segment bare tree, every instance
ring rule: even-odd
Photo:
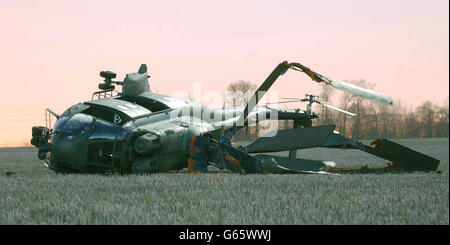
[[[403,126],[405,131],[403,137],[410,138],[419,136],[419,125],[416,114],[413,112],[411,111],[407,113],[403,121],[404,121]]]
[[[322,106],[320,111],[319,125],[324,125],[333,124],[333,111],[328,109],[328,107]],[[324,102],[328,102],[330,101],[333,94],[334,90],[332,87],[325,84],[322,84],[321,89],[321,91],[319,95],[319,100]]]
[[[348,127],[347,123],[348,115],[344,113],[338,113],[338,124],[340,131],[342,135],[346,135],[347,127]],[[350,105],[352,99],[352,95],[349,93],[343,93],[340,98],[340,105],[339,103],[340,108],[341,108],[347,111]]]
[[[365,138],[374,139],[378,137],[378,119],[379,117],[376,105],[373,101],[368,101],[367,106],[367,115],[366,115],[364,123],[366,127],[365,126],[364,136]]]
[[[426,101],[420,106],[416,109],[416,113],[423,131],[423,136],[426,137],[433,137],[433,124],[435,115],[434,106],[431,101]]]
[[[256,85],[248,81],[240,80],[229,84],[225,93],[224,100],[224,107],[232,107],[245,106],[248,102],[252,95],[256,89]],[[258,137],[258,122],[255,128],[255,136],[250,135],[252,139]],[[242,133],[242,129],[241,131],[236,133],[237,138],[243,138]],[[250,134],[252,133],[250,129]]]
[[[439,107],[436,113],[435,136],[438,137],[449,137],[449,101],[447,97],[447,100],[443,107]]]
[[[366,116],[366,112],[365,99],[359,96],[353,95],[352,96],[351,103],[350,107],[349,107],[352,112],[356,114],[353,121],[352,133],[352,137],[353,139],[357,139],[361,138],[361,133],[362,121],[365,116]],[[362,88],[369,88],[375,85],[367,83],[365,80],[361,79],[362,80],[352,81],[350,82]]]
[[[389,105],[381,104],[379,104],[378,107],[378,113],[381,119],[381,121],[378,126],[379,135],[384,138],[388,137],[389,133],[388,131],[389,129],[389,125],[390,121],[391,113],[389,109]]]
[[[239,81],[232,83],[227,86],[227,91],[225,95],[225,100],[226,105],[230,107],[245,106],[248,102],[253,93],[256,89],[256,85],[248,81],[241,80],[237,80]]]
[[[402,105],[401,101],[397,100],[399,101],[394,101],[394,105],[392,108],[392,113],[391,120],[393,124],[393,135],[397,138],[405,137],[404,136],[404,127],[403,123],[405,119],[407,112],[406,108]]]

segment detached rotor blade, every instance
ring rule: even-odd
[[[333,106],[326,103],[321,103],[323,106],[324,104],[324,106],[337,111],[347,114],[351,116],[356,116],[356,114],[349,112],[339,108]]]
[[[313,71],[309,68],[299,63],[289,63],[291,69],[304,72],[313,80],[317,82],[323,82],[332,86],[338,89],[369,99],[377,101],[383,103],[392,105],[393,103],[391,98],[368,89],[362,88],[352,84],[341,81],[334,80],[319,74]]]
[[[334,131],[335,125],[323,125],[325,126],[320,126],[301,128],[297,128],[281,130],[277,131],[275,136],[271,137],[267,137],[265,135],[257,139],[246,147],[246,153],[256,153],[273,152],[286,151],[298,149],[304,149],[308,148],[321,147],[326,141],[329,135]],[[266,135],[273,135],[275,132],[270,132]]]
[[[324,167],[335,167],[336,164],[333,162],[322,161],[305,159],[293,159],[286,157],[262,154],[254,156],[262,161],[262,168],[264,172],[279,174],[286,173],[307,173],[326,174],[330,174],[323,171]]]

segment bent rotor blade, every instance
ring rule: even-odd
[[[355,85],[341,81],[333,80],[334,79],[329,79],[327,80],[331,81],[331,85],[336,88],[362,97],[380,102],[386,104],[392,105],[393,103],[392,99],[389,97],[375,92],[364,88],[359,87]]]
[[[317,82],[323,82],[332,86],[340,90],[363,97],[369,99],[377,101],[383,103],[392,105],[393,103],[391,98],[368,89],[362,88],[352,84],[341,81],[338,81],[319,74],[313,71],[309,68],[299,63],[290,63],[290,68],[299,71],[306,73],[311,79]]]
[[[250,99],[243,112],[239,118],[238,121],[238,126],[244,126],[244,123],[249,114],[256,106],[259,101],[273,84],[279,76],[284,74],[289,68],[289,64],[286,60],[278,65],[266,79],[262,84],[255,92]]]
[[[297,128],[282,130],[277,131],[275,136],[271,137],[266,137],[269,135],[274,135],[276,132],[270,132],[263,136],[259,138],[246,147],[246,153],[258,153],[271,152],[286,151],[298,149],[303,149],[307,148],[320,147],[326,142],[328,136],[334,131],[335,125],[324,125],[326,126],[321,126],[301,128]]]
[[[432,157],[413,150],[409,148],[386,139],[378,139],[371,143],[376,146],[372,147],[359,143],[359,149],[374,155],[391,161],[397,164],[400,168],[411,171],[436,171],[439,166],[440,160],[436,159]]]
[[[322,147],[349,149],[357,149],[390,161],[396,165],[401,169],[411,171],[436,171],[439,166],[440,160],[416,151],[387,139],[378,139],[371,143],[373,147],[347,138],[339,134],[331,133]]]
[[[356,114],[346,111],[342,109],[338,108],[326,103],[320,103],[324,106],[337,111],[347,114],[351,116],[356,116]]]

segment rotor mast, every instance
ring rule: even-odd
[[[97,86],[103,91],[113,91],[115,88],[114,84],[122,86],[122,94],[135,96],[145,92],[151,92],[148,81],[149,76],[147,73],[147,68],[146,64],[142,64],[137,72],[133,73],[130,73],[125,76],[124,81],[114,81],[111,79],[116,78],[116,73],[109,71],[101,71],[100,74],[101,77],[105,78],[103,83],[101,83]]]

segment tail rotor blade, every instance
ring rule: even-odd
[[[271,104],[277,104],[288,103],[299,102],[299,100],[291,100],[289,101],[284,101],[276,102],[272,102],[266,103],[266,105]]]
[[[282,97],[282,99],[286,99],[290,100],[301,101],[301,99],[299,98],[294,98],[286,97]]]
[[[326,103],[321,103],[323,106],[324,104],[324,106],[337,111],[344,113],[351,116],[356,116],[356,114],[349,112],[339,108],[333,106]]]

